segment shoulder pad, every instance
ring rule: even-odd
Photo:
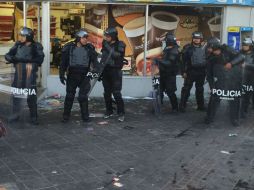
[[[22,44],[20,41],[16,41],[18,42],[15,42],[14,46],[18,46]]]
[[[75,45],[75,43],[76,42],[73,41],[69,42],[64,45],[62,50],[63,52],[68,50],[70,47]]]
[[[37,49],[43,49],[43,47],[41,43],[37,42],[34,43],[34,44]]]

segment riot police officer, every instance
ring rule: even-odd
[[[212,56],[210,57],[208,65],[209,65],[207,73],[207,79],[210,85],[211,89],[211,95],[209,101],[207,113],[205,120],[205,124],[209,124],[214,121],[215,114],[221,100],[222,99],[228,100],[229,104],[230,118],[232,125],[237,126],[239,125],[239,117],[240,101],[242,84],[241,73],[242,64],[244,57],[240,54],[230,47],[226,45],[221,45],[219,39],[215,40],[208,45],[213,49]]]
[[[62,61],[60,67],[59,74],[61,82],[64,86],[66,81],[66,95],[64,105],[63,121],[64,123],[69,121],[70,116],[73,103],[75,97],[76,89],[79,88],[79,92],[78,99],[80,106],[82,120],[85,122],[90,122],[88,107],[88,94],[90,90],[90,79],[87,74],[92,66],[96,69],[98,66],[97,57],[97,53],[95,50],[94,46],[87,42],[88,34],[84,29],[80,29],[75,36],[76,37],[74,41],[69,42],[63,47],[62,52]],[[64,77],[67,72],[67,79]]]
[[[103,72],[102,76],[102,81],[104,89],[104,96],[106,107],[106,112],[104,118],[108,118],[112,116],[113,116],[112,98],[112,94],[113,94],[117,107],[118,121],[122,122],[124,119],[125,110],[124,109],[124,101],[123,101],[121,92],[122,88],[122,68],[124,63],[125,47],[125,43],[121,41],[119,41],[118,37],[118,33],[115,27],[109,27],[104,31],[105,40],[103,40],[102,51],[101,49],[102,55],[102,59],[104,59],[106,65]]]
[[[176,76],[178,68],[177,65],[179,61],[179,54],[178,45],[177,45],[175,36],[169,33],[168,33],[165,38],[166,46],[163,51],[162,55],[162,59],[155,59],[155,63],[159,66],[160,78],[160,89],[162,93],[165,91],[170,100],[172,107],[172,111],[173,113],[178,112],[178,104],[177,97],[175,93],[177,89],[176,84]]]
[[[9,63],[13,63],[15,68],[15,73],[14,80],[12,84],[14,96],[13,101],[13,110],[14,114],[11,120],[16,120],[19,118],[19,114],[21,110],[21,99],[15,95],[19,94],[26,93],[27,97],[27,101],[30,112],[31,120],[32,124],[38,125],[37,114],[37,86],[36,82],[38,67],[40,67],[44,59],[43,46],[39,43],[34,41],[34,34],[33,30],[27,27],[23,27],[19,33],[20,41],[17,41],[13,47],[9,51],[5,56],[5,58]]]
[[[185,112],[186,104],[190,94],[190,91],[192,87],[194,82],[195,82],[196,92],[197,110],[203,111],[205,109],[204,104],[204,84],[206,73],[206,50],[203,45],[202,47],[203,36],[201,32],[194,32],[192,35],[192,43],[185,46],[182,53],[182,58],[183,64],[182,71],[182,75],[184,79],[184,85],[182,88],[181,94],[181,98],[179,108],[181,112]]]
[[[243,94],[241,108],[241,117],[244,118],[245,118],[247,113],[250,102],[251,97],[253,96],[254,84],[254,59],[253,42],[251,38],[245,38],[242,43],[242,46],[241,53],[245,56],[243,74]]]

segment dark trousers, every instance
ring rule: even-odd
[[[193,85],[193,83],[195,83],[196,91],[195,93],[196,97],[197,104],[198,108],[203,108],[204,106],[204,88],[205,74],[187,74],[187,78],[184,80],[184,84],[181,93],[181,99],[180,104],[181,108],[185,108],[186,106],[186,104],[190,95],[190,92]]]
[[[160,73],[160,89],[162,94],[165,91],[170,100],[172,107],[173,110],[178,110],[178,102],[177,97],[175,93],[177,89],[176,86],[176,76],[174,75],[169,75],[162,73]]]
[[[78,99],[80,106],[81,113],[82,119],[88,119],[89,115],[88,106],[88,93],[90,89],[90,79],[86,77],[84,73],[69,73],[67,76],[66,91],[66,95],[64,105],[64,111],[63,116],[65,119],[69,119],[75,96],[76,92],[76,89],[79,88],[79,92]]]
[[[122,88],[122,71],[118,68],[105,68],[104,72],[103,73],[103,77],[102,81],[104,89],[104,96],[106,108],[106,111],[109,113],[113,113],[112,100],[112,93],[113,95],[117,105],[117,113],[119,114],[123,114],[125,113],[124,108],[124,101],[123,101],[121,92]]]
[[[241,115],[243,116],[248,112],[248,108],[250,104],[251,99],[253,99],[254,91],[253,93],[254,85],[254,71],[252,70],[245,70],[243,77],[243,93],[241,103]]]
[[[211,121],[213,121],[215,117],[217,109],[218,109],[221,100],[219,96],[215,95],[211,95],[210,99],[209,100],[207,112],[207,118]],[[229,100],[229,110],[230,120],[233,121],[238,121],[239,119],[239,114],[240,102],[240,98],[236,98],[233,100]]]

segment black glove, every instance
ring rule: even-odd
[[[63,85],[65,85],[67,79],[65,78],[67,77],[61,76],[60,75],[60,80]]]

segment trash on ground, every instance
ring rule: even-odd
[[[221,153],[226,154],[232,154],[236,152],[237,151],[225,151],[224,150],[220,151]]]
[[[190,127],[186,129],[181,131],[181,132],[176,135],[175,134],[175,138],[177,138],[187,135],[186,133],[189,131],[190,131],[191,127]]]
[[[104,117],[104,114],[100,113],[91,113],[89,116],[89,117],[94,118],[100,118]]]
[[[246,181],[240,180],[239,179],[237,183],[234,188],[234,189],[237,188],[241,188],[250,189],[249,185]]]
[[[230,134],[229,133],[229,137],[235,137],[239,135],[235,133],[234,133]]]
[[[174,173],[174,177],[172,181],[172,184],[175,184],[176,182],[177,175],[178,174]]]
[[[117,187],[123,187],[123,184],[122,184],[118,182],[114,182],[113,185]]]
[[[123,96],[123,99],[129,100],[127,99],[131,100],[134,100],[139,99],[134,97],[128,96]]]
[[[61,95],[58,93],[56,93],[49,96],[46,96],[46,98],[53,98],[57,99],[61,98]]]
[[[195,187],[191,185],[187,185],[187,190],[204,190],[204,188],[200,187]]]
[[[93,131],[95,129],[91,127],[89,127],[85,129],[87,129],[87,131]]]
[[[115,178],[114,176],[113,181],[118,182],[120,179],[116,177]]]
[[[129,130],[131,130],[135,128],[131,126],[130,126],[125,126],[122,128]]]
[[[101,121],[103,122],[98,122],[99,125],[107,125],[109,123],[106,121]]]
[[[57,174],[58,172],[54,170],[55,171],[50,172],[53,174]]]

